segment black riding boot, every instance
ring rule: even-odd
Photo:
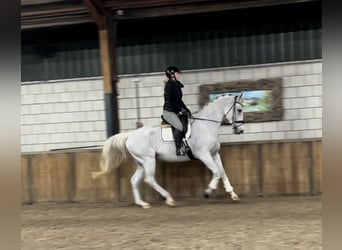
[[[182,146],[183,132],[177,129],[172,127],[172,130],[175,142],[176,148],[176,155],[185,155],[185,151],[183,147]]]

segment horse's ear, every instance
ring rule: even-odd
[[[240,100],[243,96],[243,92],[242,90],[239,96],[239,98]]]

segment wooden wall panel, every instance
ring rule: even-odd
[[[278,168],[278,179],[276,183],[279,187],[280,194],[288,194],[295,193],[296,188],[294,184],[295,180],[294,181],[293,176],[297,176],[292,172],[296,172],[293,168],[292,156],[291,151],[292,144],[273,144],[275,145],[273,146],[278,148],[277,156],[278,160],[277,162]]]
[[[314,185],[313,190],[314,194],[318,194],[322,193],[322,178],[323,174],[322,155],[322,143],[320,142],[313,142],[313,156],[314,170],[313,174],[314,180]]]
[[[21,201],[24,203],[28,203],[32,202],[32,198],[31,196],[32,192],[31,187],[31,177],[29,161],[29,156],[25,155],[27,156],[21,156]]]
[[[99,171],[100,153],[99,151],[91,151],[89,152],[79,152],[74,154],[75,156],[74,162],[75,166],[75,178],[76,182],[75,201],[84,201],[88,202],[97,201],[116,201],[118,196],[117,192],[116,183],[116,171],[114,170],[111,174],[107,176],[103,176],[95,180],[91,178],[91,172]]]
[[[222,147],[221,152],[221,156],[226,172],[235,191],[237,193],[240,195],[250,195],[254,196],[259,194],[259,190],[258,161],[259,161],[258,154],[258,144],[251,144],[247,145],[226,146]]]
[[[241,196],[276,195],[307,194],[320,194],[322,190],[322,141],[307,141],[305,142],[292,142],[249,144],[222,145],[221,152],[222,161],[231,183],[236,193]],[[130,180],[135,170],[135,166],[132,161],[127,165],[115,170],[108,176],[103,176],[96,180],[91,179],[90,172],[99,170],[100,151],[96,150],[80,151],[22,155],[21,161],[22,167],[21,171],[22,179],[22,203],[37,202],[66,202],[71,201],[86,202],[109,201],[127,201],[134,202]],[[203,191],[209,184],[212,174],[200,161],[196,161],[173,163],[157,162],[156,173],[156,180],[163,187],[176,199],[180,197],[203,197]],[[142,180],[141,187],[142,198],[148,201],[159,200],[163,198]],[[228,197],[223,187],[222,181],[220,181],[218,188],[213,195]]]
[[[264,187],[264,195],[295,194],[304,194],[310,192],[309,165],[308,152],[308,146],[306,142],[295,142],[288,144],[263,144],[262,147],[263,177],[264,181],[263,185]]]
[[[259,161],[258,154],[258,144],[251,144],[249,145],[237,145],[223,146],[221,149],[221,156],[224,167],[233,188],[236,193],[243,196],[250,195],[255,196],[259,194],[259,190],[258,161]],[[226,193],[221,184],[218,191],[221,195]]]
[[[267,145],[262,145],[261,150],[261,165],[262,165],[261,169],[263,177],[263,190],[262,195],[275,194],[284,193],[284,190],[280,188],[279,180],[278,179],[281,174],[279,173],[280,165],[281,160],[279,158],[277,144],[265,144]]]
[[[206,168],[200,161],[196,160],[195,161],[172,163],[165,163],[163,164],[166,182],[165,186],[170,193],[174,197],[192,197],[197,196],[201,197],[203,195],[203,191],[206,187],[208,183],[206,183]]]
[[[262,164],[263,186],[263,195],[274,194],[282,194],[286,193],[286,177],[288,174],[284,168],[286,164],[283,165],[282,160],[283,156],[278,153],[282,151],[278,144],[263,144],[262,147],[262,154],[261,152],[262,158]]]
[[[258,149],[258,145],[254,144],[250,144],[252,145],[243,145],[243,163],[242,167],[243,175],[242,173],[243,181],[243,185],[241,188],[241,193],[247,195],[255,196],[259,195],[260,190],[259,179],[259,162]]]
[[[33,200],[36,202],[41,202],[39,201],[45,202],[51,200],[52,200],[51,191],[51,176],[49,167],[47,166],[49,158],[47,155],[37,155],[32,157],[31,162],[32,160],[32,184]]]
[[[74,197],[75,184],[74,171],[74,167],[72,163],[72,154],[64,153],[53,153],[51,154],[42,154],[36,155],[32,157],[32,184],[33,198],[35,202],[43,201],[41,202],[56,201],[61,202],[72,201]]]
[[[292,157],[293,177],[293,181],[294,193],[299,194],[309,194],[310,190],[310,179],[309,174],[310,164],[308,152],[309,148],[308,147],[308,143],[306,142],[296,142],[294,143],[293,143],[291,148],[292,152]]]

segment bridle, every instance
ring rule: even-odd
[[[237,101],[237,96],[234,97],[234,102],[232,106],[225,112],[223,117],[226,117],[232,109],[234,111],[233,114],[232,118],[232,122],[231,124],[228,120],[228,123],[223,123],[229,125],[233,125],[233,129],[235,130],[239,127],[244,123],[244,120],[236,120],[236,104],[240,104],[243,108],[244,105],[241,102]],[[192,117],[193,120],[201,120],[213,122],[217,123],[221,123],[222,125],[222,119],[221,121],[209,119],[197,117]]]

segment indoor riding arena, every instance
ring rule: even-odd
[[[227,1],[197,0],[182,1],[144,0],[121,1],[117,0],[21,0],[22,71],[21,97],[21,250],[80,249],[204,249],[260,250],[289,249],[322,249],[322,134],[322,1],[316,0]],[[108,175],[93,179],[90,174],[100,170],[101,151],[105,141],[116,134],[134,131],[142,127],[161,127],[161,114],[163,113],[165,68],[176,65],[180,70],[184,102],[194,116],[221,95],[243,94],[243,133],[235,134],[230,123],[219,121],[218,126],[219,151],[224,169],[240,201],[234,201],[220,180],[218,187],[208,198],[204,194],[214,174],[199,160],[170,162],[156,161],[156,181],[172,195],[176,205],[167,204],[164,198],[143,180],[140,185],[142,199],[150,204],[151,208],[143,208],[135,204],[131,182],[136,167],[131,160],[115,169]]]

